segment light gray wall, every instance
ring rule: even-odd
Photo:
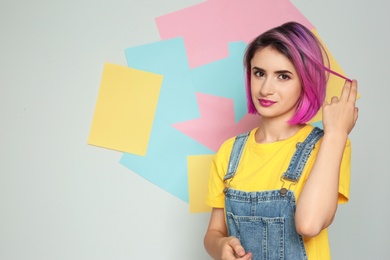
[[[0,259],[95,259],[209,259],[203,249],[202,240],[210,214],[189,214],[187,204],[146,181],[118,163],[122,153],[86,145],[96,100],[104,61],[126,66],[124,49],[130,47],[160,40],[154,21],[155,17],[201,2],[193,0],[144,1],[124,0],[32,1],[20,0],[0,2],[0,108],[1,114],[0,141]],[[360,119],[351,137],[353,144],[353,158],[352,191],[350,203],[340,207],[335,222],[331,228],[331,241],[334,259],[387,259],[390,254],[390,229],[388,151],[390,145],[388,136],[390,85],[387,80],[390,56],[388,49],[390,45],[388,3],[384,0],[362,1],[344,0],[312,1],[308,0],[292,1],[313,24],[347,75],[359,80],[361,97],[359,101]]]

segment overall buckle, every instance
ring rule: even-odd
[[[280,194],[283,198],[285,196],[290,189],[293,184],[294,186],[297,182],[297,180],[288,178],[289,177],[284,176],[283,175],[280,179],[282,183],[282,186],[280,190]],[[288,188],[285,188],[284,186],[287,180],[288,183],[289,182]]]

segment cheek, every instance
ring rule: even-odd
[[[250,92],[253,99],[253,95],[254,97],[256,93],[255,84],[252,84],[251,82],[250,88]]]
[[[300,99],[302,95],[302,88],[299,84],[298,86],[292,86],[291,90],[292,90],[290,94],[291,94],[292,97],[294,97],[294,99]]]
[[[255,87],[251,87],[251,96],[250,98],[254,106],[255,105],[256,105],[257,102],[258,104],[258,92]]]
[[[261,85],[261,81],[258,79],[253,79],[255,80],[251,80],[250,86],[250,90],[252,94],[257,94],[259,91]]]
[[[296,104],[299,103],[302,98],[302,91],[298,90],[297,90],[294,95],[295,95],[294,99]]]

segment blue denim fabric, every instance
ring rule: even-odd
[[[225,208],[228,231],[229,235],[237,237],[247,252],[252,252],[253,255],[252,260],[265,260],[288,259],[296,260],[307,259],[306,253],[302,237],[298,234],[296,230],[294,217],[296,204],[294,193],[286,189],[266,191],[256,192],[248,192],[236,190],[229,188],[229,182],[234,176],[246,141],[248,137],[248,133],[237,136],[232,150],[227,173],[224,180],[227,185],[225,189]],[[297,144],[297,148],[290,162],[288,169],[281,177],[290,181],[298,181],[302,173],[304,167],[316,142],[323,136],[323,131],[318,128],[314,128],[304,142]]]

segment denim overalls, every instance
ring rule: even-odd
[[[296,205],[294,192],[289,190],[290,186],[298,182],[307,161],[316,143],[323,135],[323,131],[317,127],[312,130],[304,142],[297,144],[297,148],[291,160],[287,170],[280,178],[283,184],[280,190],[274,190],[254,192],[246,192],[229,188],[229,184],[234,177],[244,146],[249,135],[249,132],[237,136],[232,149],[228,167],[228,171],[224,178],[225,184],[225,202],[226,218],[229,236],[234,236],[239,239],[246,252],[252,252],[253,255],[252,260],[274,260],[279,259],[296,260],[307,259],[306,253],[302,237],[296,230],[294,217]],[[289,187],[284,181],[290,182]],[[288,188],[284,187],[285,183]]]

